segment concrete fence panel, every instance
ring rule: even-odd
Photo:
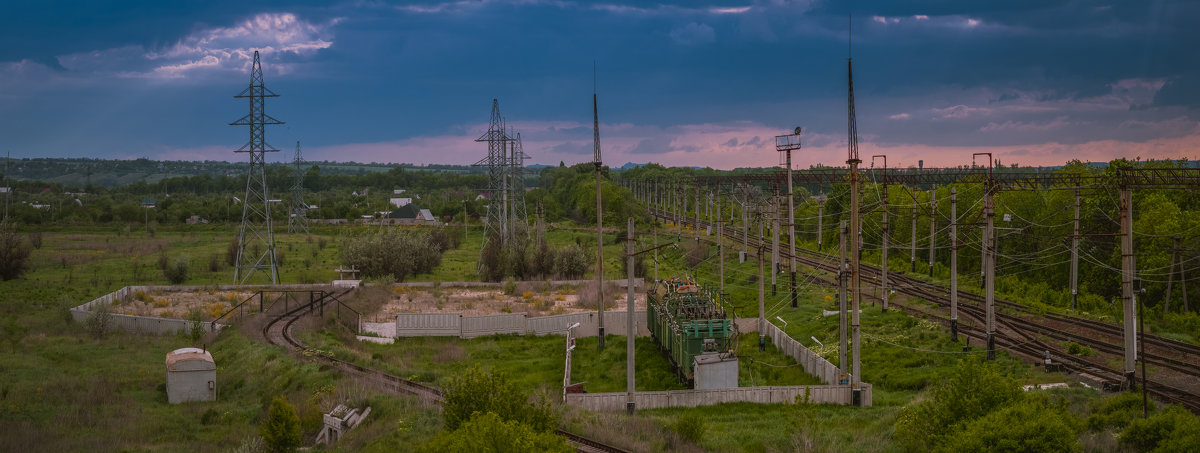
[[[596,318],[593,314],[584,313],[556,315],[527,318],[528,332],[539,336],[552,334],[559,335],[565,335],[566,328],[572,324],[579,323],[581,328],[586,323],[590,322]]]
[[[720,389],[640,392],[634,393],[634,401],[637,409],[653,409],[671,407],[693,407],[734,402],[748,402],[768,404],[791,404],[808,392],[810,403],[847,405],[852,403],[852,394],[850,386],[838,385],[819,385],[817,386],[774,386]],[[566,403],[581,408],[594,411],[624,411],[627,395],[623,391],[613,393],[600,393],[566,394]],[[866,407],[870,405],[870,385],[863,384],[863,402]]]
[[[396,316],[396,337],[442,336],[461,336],[461,315],[456,313],[445,314],[426,313],[403,313]]]
[[[496,334],[515,334],[522,335],[526,333],[527,329],[525,312],[509,314],[478,316],[465,316],[461,318],[461,338],[471,338]]]

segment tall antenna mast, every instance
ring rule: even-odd
[[[859,328],[860,324],[859,310],[861,297],[860,276],[860,259],[861,239],[859,235],[861,229],[859,182],[858,166],[860,162],[858,148],[852,68],[852,54],[848,52],[848,158],[851,206],[850,207],[850,227],[848,241],[850,246],[851,268],[849,287],[851,291],[851,322],[852,348],[851,373],[852,403],[857,406],[862,405],[861,397],[860,354],[861,345]]]
[[[279,152],[265,142],[265,125],[285,124],[265,114],[265,98],[279,96],[265,87],[259,53],[256,49],[253,59],[249,86],[234,97],[249,99],[249,114],[229,125],[249,125],[249,142],[234,152],[250,154],[250,161],[243,207],[243,215],[238,242],[238,254],[234,276],[235,284],[246,284],[255,274],[262,283],[278,284],[279,277],[265,168],[265,152]]]
[[[11,151],[7,151],[6,156],[4,176],[5,202],[4,215],[4,222],[8,221],[9,202],[12,189],[8,184],[9,176],[9,163],[11,159]]]
[[[602,164],[599,129],[598,124],[598,113],[596,88],[596,65],[594,60],[593,70],[594,80],[593,104],[594,130],[594,164],[595,168],[597,233],[597,268],[596,272],[597,286],[598,324],[598,339],[599,347],[602,351],[605,345],[604,312],[605,299],[604,295],[603,240],[602,201],[601,197],[602,191]]]

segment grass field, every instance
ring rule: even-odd
[[[95,339],[66,315],[71,307],[124,286],[167,283],[159,267],[160,260],[187,256],[190,272],[186,284],[231,284],[233,271],[224,258],[237,227],[230,225],[156,227],[152,236],[140,226],[43,227],[43,245],[32,254],[30,271],[20,279],[0,283],[0,451],[226,451],[252,439],[270,398],[282,394],[297,406],[309,435],[315,432],[321,409],[337,400],[373,405],[372,419],[349,435],[339,449],[350,451],[403,451],[441,428],[440,415],[410,400],[386,397],[254,340],[234,329],[206,341],[218,364],[218,402],[166,405],[163,362],[166,351],[194,344],[188,338],[112,334]],[[899,408],[919,398],[928,386],[944,379],[964,353],[938,326],[893,311],[886,314],[868,305],[862,313],[863,380],[874,384],[873,408],[731,404],[700,408],[641,411],[634,417],[561,408],[565,427],[641,450],[794,451],[892,451],[891,432]],[[507,373],[527,391],[556,397],[563,373],[563,337],[498,336],[469,340],[437,338],[405,339],[394,345],[359,344],[344,330],[330,326],[303,334],[307,341],[334,354],[406,377],[437,384],[474,362]],[[820,315],[837,299],[827,288],[802,286],[799,308],[791,309],[783,274],[773,297],[767,280],[767,318],[836,364],[837,317]],[[311,235],[277,234],[284,283],[333,279],[339,242],[369,227],[316,227]],[[609,347],[600,353],[594,338],[580,339],[574,355],[573,379],[593,392],[624,391],[624,337],[609,336]],[[759,354],[753,333],[739,339],[741,385],[796,385],[817,383],[771,347]],[[757,315],[758,261],[736,263],[737,246],[728,245],[725,265],[727,301],[740,318]],[[705,285],[716,288],[717,258],[714,252],[694,264],[687,262],[690,237],[685,231],[678,246],[665,248],[657,260],[660,278],[691,271]],[[441,281],[473,280],[481,230],[475,228],[460,249],[448,251],[438,269],[408,280]],[[648,339],[637,339],[638,390],[681,389],[664,357]],[[1024,382],[1047,382],[1061,379],[1001,353],[996,362]],[[619,261],[625,253],[613,232],[605,240],[606,278],[623,278]],[[558,228],[548,233],[552,242],[594,244],[594,235],[585,229]],[[673,428],[681,419],[700,416],[706,429],[698,442],[684,441]],[[677,240],[673,230],[660,228],[660,244]],[[638,241],[638,250],[650,249],[654,242],[645,236]]]

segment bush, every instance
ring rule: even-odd
[[[1132,447],[1138,451],[1171,452],[1200,451],[1200,419],[1195,415],[1180,406],[1172,405],[1155,415],[1145,419],[1134,419],[1120,435],[1118,439],[1122,445]]]
[[[1081,422],[1068,412],[1064,404],[1049,404],[1042,398],[1030,398],[1013,405],[994,411],[987,415],[965,423],[951,436],[947,436],[946,441],[938,450],[949,452],[1021,452],[1050,451],[1061,452],[1082,450],[1076,436]]]
[[[188,334],[191,341],[195,346],[205,334],[203,323],[203,312],[197,308],[192,308],[189,312],[187,317],[188,325]]]
[[[523,392],[502,373],[498,372],[484,371],[478,364],[452,377],[444,389],[443,417],[446,429],[453,432],[469,420],[476,413],[493,413],[506,421],[516,421],[524,424],[538,432],[550,432],[557,424],[546,401],[531,402],[528,394]]]
[[[41,231],[37,231],[29,233],[29,240],[34,249],[41,249],[43,242],[43,235]]]
[[[554,250],[554,272],[560,279],[577,279],[582,278],[590,266],[592,259],[589,252],[578,244],[573,244]]]
[[[232,241],[227,247],[225,256],[227,264],[232,267],[237,265],[237,261],[240,248],[239,240],[235,237]]]
[[[902,408],[895,426],[895,439],[908,450],[927,450],[944,442],[956,424],[969,422],[1022,398],[1024,394],[1014,379],[1001,375],[994,364],[981,362],[979,358],[974,357],[959,361],[949,379],[931,389],[931,399]]]
[[[1087,421],[1087,425],[1089,429],[1098,431],[1113,427],[1118,428],[1124,428],[1135,418],[1141,418],[1143,405],[1141,393],[1123,392],[1100,401],[1099,406],[1093,410]],[[1149,411],[1155,411],[1152,406]]]
[[[188,279],[189,267],[187,256],[180,256],[175,259],[174,262],[167,265],[163,268],[164,277],[171,283],[176,285],[184,283]]]
[[[1094,355],[1094,351],[1089,346],[1081,345],[1075,342],[1070,342],[1067,346],[1067,351],[1069,354],[1083,356],[1090,356]]]
[[[505,420],[494,412],[477,412],[457,429],[442,431],[428,443],[418,447],[417,452],[559,452],[565,453],[574,451],[564,438],[550,432],[533,430],[530,426],[514,420]]]
[[[268,410],[268,418],[260,427],[260,433],[269,452],[293,452],[300,445],[301,437],[300,422],[295,407],[282,397],[277,397],[272,400]]]
[[[0,278],[6,281],[18,278],[25,270],[27,260],[31,253],[31,249],[25,246],[21,238],[16,231],[16,226],[10,222],[0,222]]]
[[[112,316],[108,305],[104,304],[95,304],[91,311],[91,316],[86,319],[85,324],[85,329],[93,338],[103,338],[107,333],[112,321]]]

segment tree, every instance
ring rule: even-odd
[[[17,278],[24,272],[27,260],[31,253],[31,249],[24,244],[21,236],[17,234],[16,227],[12,222],[0,222],[0,278],[6,281]]]
[[[295,407],[282,397],[277,397],[272,400],[268,410],[268,417],[264,424],[260,426],[260,434],[263,438],[269,452],[293,452],[300,445],[301,437],[300,422]]]
[[[450,240],[434,240],[432,233],[424,229],[391,228],[380,232],[352,239],[341,251],[342,263],[358,268],[364,277],[383,277],[389,275],[398,281],[402,281],[409,276],[429,272],[441,263],[442,253],[453,244]]]
[[[508,380],[507,376],[500,372],[484,371],[478,364],[451,378],[444,390],[443,417],[446,429],[452,431],[457,429],[471,418],[473,414],[489,412],[495,414],[504,420],[520,422],[539,432],[548,432],[554,428],[555,420],[546,401],[531,402],[529,396]]]

